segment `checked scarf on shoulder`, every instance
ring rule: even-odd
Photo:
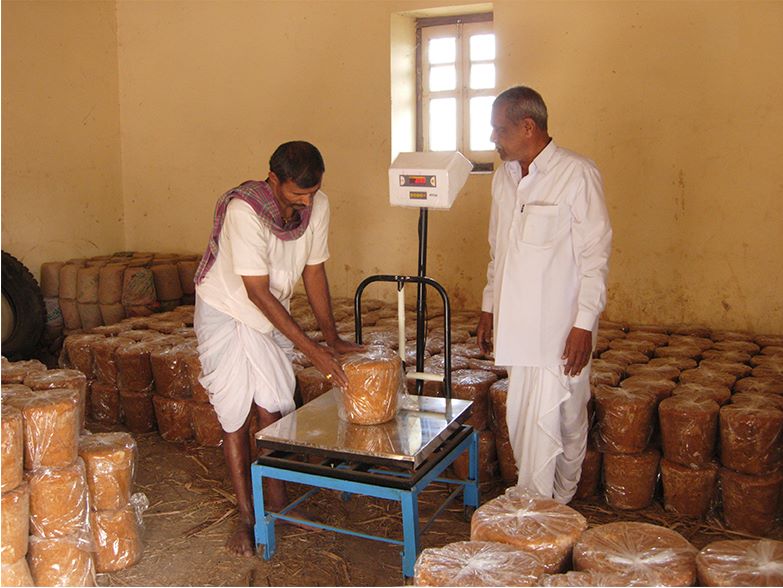
[[[311,206],[294,212],[293,219],[287,223],[284,222],[277,202],[270,186],[264,181],[257,181],[251,180],[243,183],[239,186],[228,191],[220,197],[216,205],[213,226],[208,245],[195,274],[194,281],[196,285],[201,283],[217,257],[219,238],[225,218],[227,207],[233,198],[238,198],[248,203],[259,217],[275,236],[283,241],[296,240],[304,233],[309,223],[311,212]]]

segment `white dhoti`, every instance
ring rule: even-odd
[[[236,431],[243,425],[251,409],[253,402],[271,413],[279,412],[284,415],[295,410],[294,398],[295,380],[291,362],[286,352],[293,348],[289,340],[277,331],[269,334],[262,333],[213,308],[197,297],[194,319],[194,328],[198,341],[198,350],[203,372],[199,380],[209,393],[210,401],[214,407],[223,430],[229,433]]]
[[[590,395],[588,364],[577,377],[564,376],[562,366],[547,368],[514,366],[509,369],[509,381],[506,416],[510,440],[519,471],[518,485],[562,503],[568,503],[574,495],[580,477],[582,462],[585,456],[588,426],[587,405]]]

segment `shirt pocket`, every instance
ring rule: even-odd
[[[560,217],[560,205],[554,204],[549,205],[543,204],[527,204],[523,209],[519,233],[519,239],[522,243],[539,247],[544,247],[552,245],[559,231]]]

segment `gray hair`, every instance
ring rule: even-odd
[[[547,132],[547,124],[548,116],[546,104],[540,94],[531,88],[524,86],[515,86],[504,91],[494,100],[494,106],[503,103],[508,104],[507,114],[508,118],[515,123],[519,123],[525,118],[531,118],[542,131]]]

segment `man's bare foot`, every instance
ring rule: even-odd
[[[255,537],[253,525],[247,522],[239,521],[234,531],[227,541],[226,547],[232,554],[245,557],[252,557],[255,553]]]

